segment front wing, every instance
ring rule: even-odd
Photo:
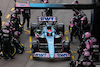
[[[50,57],[49,53],[36,52],[34,53],[33,54],[33,58],[46,58],[51,59],[53,58],[50,58]],[[66,52],[62,52],[64,53],[55,53],[54,58],[70,58],[70,54]]]

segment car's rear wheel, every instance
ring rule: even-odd
[[[31,47],[32,53],[36,53],[34,52],[38,51],[39,47],[38,45],[38,41],[36,40],[35,39],[32,43],[32,49]]]

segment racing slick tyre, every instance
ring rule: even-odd
[[[36,53],[34,52],[38,51],[38,42],[39,41],[35,40],[32,42],[32,49],[31,47],[32,53]]]
[[[32,23],[31,25],[30,36],[33,36],[34,35],[34,31],[37,27],[38,29],[38,24],[36,23]]]
[[[64,41],[63,46],[63,52],[71,53],[70,52],[70,46],[69,41]]]
[[[62,32],[63,36],[64,34],[64,24],[63,23],[59,23],[56,25],[56,29],[57,33]]]

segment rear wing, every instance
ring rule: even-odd
[[[15,6],[15,8],[19,8],[23,9],[23,8],[36,9],[48,9],[46,8],[55,9],[74,9],[72,8],[79,9],[93,9],[97,6],[94,4],[48,4],[34,3],[16,3]]]
[[[57,22],[57,17],[39,17],[38,16],[37,21],[41,22],[46,21],[53,22]]]

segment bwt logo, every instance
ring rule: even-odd
[[[39,53],[41,54],[35,54],[35,57],[45,57],[47,55],[45,54]]]
[[[57,54],[58,57],[67,57],[67,54]]]
[[[41,17],[40,20],[43,21],[54,21],[55,20],[54,17]]]
[[[18,6],[26,6],[26,4],[21,4]]]

